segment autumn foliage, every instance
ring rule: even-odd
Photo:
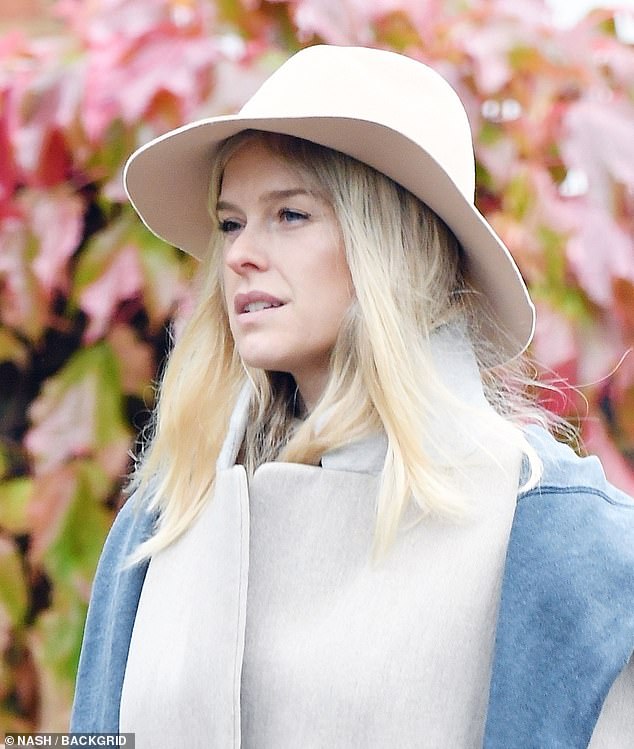
[[[589,449],[601,455],[611,480],[634,494],[634,354],[621,358],[634,341],[634,16],[597,11],[569,30],[555,28],[541,0],[217,0],[61,0],[52,6],[51,33],[33,38],[12,30],[0,37],[0,652],[0,730],[65,729],[90,586],[100,549],[118,503],[132,448],[153,404],[152,382],[167,347],[166,325],[186,302],[192,262],[145,231],[127,203],[121,187],[121,170],[129,152],[153,136],[195,117],[234,111],[271,71],[295,49],[320,41],[388,47],[429,62],[455,85],[467,106],[477,144],[479,206],[515,254],[538,305],[539,323],[533,351],[562,391],[543,395],[551,407],[579,424]]]

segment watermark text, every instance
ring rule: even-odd
[[[74,733],[42,732],[34,733],[12,732],[5,734],[3,746],[7,749],[15,747],[92,747],[125,747],[125,749],[135,749],[135,735],[131,733]]]

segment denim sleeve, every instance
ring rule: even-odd
[[[625,668],[634,650],[634,502],[607,482],[597,458],[578,458],[571,450],[546,436],[538,435],[535,443],[545,466],[541,484],[519,498],[509,543],[500,604],[485,745],[488,749],[520,746],[524,749],[587,747],[607,696],[614,683],[617,691],[631,673]],[[626,709],[632,717],[632,702]]]
[[[619,676],[611,688],[605,701],[588,749],[629,749],[634,746],[634,658],[632,658],[626,668]]]
[[[74,732],[114,732],[118,730],[120,698],[131,635],[141,590],[147,569],[147,562],[128,567],[124,566],[128,555],[152,533],[153,516],[132,497],[120,511],[111,529],[103,549],[94,580],[85,628],[71,716],[70,730]]]

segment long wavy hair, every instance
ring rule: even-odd
[[[137,560],[168,546],[188,528],[207,501],[212,501],[215,465],[239,391],[249,379],[252,385],[250,415],[239,458],[250,476],[260,463],[275,460],[316,465],[324,453],[380,429],[387,436],[387,452],[376,501],[375,553],[384,554],[394,539],[407,507],[413,504],[420,514],[459,519],[467,510],[469,499],[458,492],[446,465],[452,461],[452,444],[437,444],[430,428],[441,409],[460,413],[462,419],[490,420],[495,430],[527,457],[531,471],[525,489],[538,482],[540,461],[525,440],[520,426],[528,420],[544,422],[544,414],[526,395],[526,377],[520,359],[500,367],[491,344],[479,332],[483,312],[476,291],[469,286],[464,255],[452,232],[425,204],[385,175],[344,154],[292,136],[247,130],[221,143],[210,169],[210,212],[214,215],[226,163],[245,143],[258,139],[295,171],[307,187],[331,203],[339,223],[355,295],[331,355],[329,380],[317,405],[299,422],[295,410],[296,386],[291,374],[251,369],[241,363],[230,332],[222,285],[222,236],[218,227],[210,239],[210,250],[199,271],[196,307],[174,345],[164,371],[150,435],[130,485],[148,491],[150,508],[158,512],[157,532],[134,553]],[[486,396],[493,408],[475,413],[446,386],[433,361],[430,344],[436,330],[454,324],[465,330],[478,360]],[[429,450],[431,443],[443,456],[442,466]]]

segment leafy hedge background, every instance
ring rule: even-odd
[[[44,4],[33,34],[5,27],[0,43],[0,730],[65,730],[90,586],[101,545],[120,501],[120,486],[130,463],[129,452],[153,405],[152,382],[167,347],[166,325],[186,307],[192,262],[145,231],[127,204],[120,184],[123,161],[138,144],[191,118],[233,111],[281,61],[296,49],[319,41],[389,47],[430,63],[451,80],[466,103],[477,142],[479,164],[478,203],[517,257],[539,308],[539,326],[533,350],[551,376],[562,381],[563,393],[546,396],[550,407],[580,423],[588,448],[601,455],[611,480],[634,494],[634,354],[618,365],[634,338],[634,17],[629,13],[595,12],[569,30],[554,28],[542,0],[217,0],[63,0]],[[582,386],[579,393],[568,388],[566,381]]]

